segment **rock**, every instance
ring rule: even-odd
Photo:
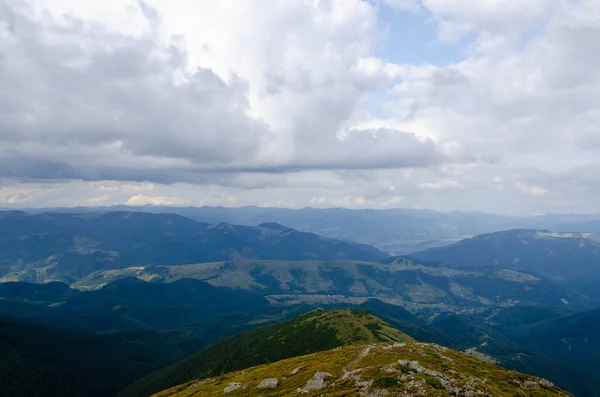
[[[237,390],[243,387],[242,383],[236,382],[230,382],[228,386],[223,389],[224,393],[229,393],[236,390]]]
[[[395,342],[395,343],[391,345],[387,345],[382,347],[383,350],[390,350],[394,348],[397,348],[406,346],[406,343]]]
[[[303,367],[298,367],[294,369],[291,373],[291,375],[294,375],[298,374]]]
[[[327,385],[324,379],[328,377],[332,377],[333,375],[327,372],[318,372],[313,375],[311,380],[307,381],[306,385],[302,388],[299,388],[298,391],[306,393],[314,390],[318,390],[323,388]]]
[[[318,380],[323,380],[328,377],[332,377],[333,376],[331,373],[325,372],[318,372],[313,375],[313,379]]]
[[[444,376],[443,374],[437,371],[435,371],[429,370],[421,365],[418,361],[398,360],[398,364],[404,367],[407,367],[410,371],[418,373],[422,373],[436,377],[441,378],[445,377]]]
[[[541,386],[548,388],[552,388],[556,386],[551,382],[545,379],[539,379],[538,382]]]
[[[539,389],[539,385],[537,382],[533,381],[526,381],[521,384],[521,388],[524,390],[531,391],[537,390]]]
[[[279,383],[278,379],[274,378],[267,378],[263,380],[258,386],[259,389],[276,388],[279,384]]]
[[[534,379],[532,380],[528,380],[521,383],[521,387],[523,390],[532,391],[537,390],[541,387],[550,388],[554,387],[554,384],[544,379]]]

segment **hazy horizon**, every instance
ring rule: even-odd
[[[428,208],[407,208],[403,207],[383,208],[355,207],[351,208],[345,207],[318,207],[314,206],[296,207],[284,207],[264,206],[251,204],[247,205],[239,206],[207,205],[203,206],[185,205],[169,205],[147,204],[139,205],[113,204],[111,205],[99,205],[95,206],[89,205],[85,205],[46,207],[47,206],[31,207],[22,206],[6,207],[0,206],[0,211],[4,211],[19,210],[23,211],[32,210],[38,211],[42,210],[69,209],[75,209],[79,208],[92,210],[96,209],[127,208],[137,209],[168,208],[178,209],[193,208],[197,209],[206,208],[240,209],[249,208],[292,210],[304,210],[308,209],[321,210],[337,210],[360,211],[411,211],[434,212],[444,214],[460,213],[467,214],[477,214],[518,218],[552,216],[581,216],[600,217],[600,213],[593,212],[547,213],[517,214],[482,211],[475,211],[453,210],[444,211]]]

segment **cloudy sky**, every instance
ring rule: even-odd
[[[131,204],[188,205],[385,208],[431,208],[441,210],[473,210],[511,214],[600,212],[600,0],[118,0],[0,0],[0,207],[22,207]]]

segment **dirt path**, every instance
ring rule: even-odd
[[[366,348],[362,350],[358,357],[353,360],[347,364],[342,368],[343,372],[343,376],[339,379],[342,380],[346,379],[354,372],[352,371],[348,371],[348,367],[356,363],[368,355],[372,347],[366,347]]]

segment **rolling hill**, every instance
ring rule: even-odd
[[[68,214],[55,213],[29,214],[17,211],[0,212],[0,281],[28,281],[33,282],[64,281],[68,283],[86,276],[94,271],[156,264],[171,265],[228,260],[234,258],[297,260],[337,260],[341,259],[376,260],[386,258],[386,254],[370,246],[333,240],[310,233],[300,232],[278,224],[266,223],[254,227],[230,225],[223,223],[213,225],[202,223],[174,214],[155,214],[131,212]]]
[[[338,348],[325,350],[327,343],[320,343],[315,353],[306,355],[290,354],[286,360],[273,361],[257,359],[240,362],[233,361],[241,369],[232,373],[233,365],[221,373],[196,372],[195,376],[189,373],[187,382],[156,394],[156,396],[219,396],[225,394],[244,396],[263,396],[300,395],[315,396],[406,395],[446,396],[450,395],[539,396],[568,396],[571,395],[545,380],[502,369],[462,353],[433,344],[418,343],[394,330],[382,321],[370,315],[355,311],[339,310],[330,312],[314,312],[294,320],[302,325],[318,322],[299,343],[314,345],[317,340],[328,341],[332,338],[316,338],[315,332],[322,335],[322,327],[332,335],[336,335]],[[274,330],[264,329],[264,333],[252,343],[268,351],[277,350],[277,346],[295,341],[296,329],[288,324],[275,330],[283,332],[273,335]],[[198,353],[195,361],[202,367],[214,360],[213,355],[206,351]],[[239,341],[234,338],[212,347],[224,351]],[[176,367],[172,367],[172,378],[177,375]],[[357,333],[361,334],[360,338],[351,337]],[[196,368],[190,362],[187,367]],[[143,395],[122,393],[122,395]]]

